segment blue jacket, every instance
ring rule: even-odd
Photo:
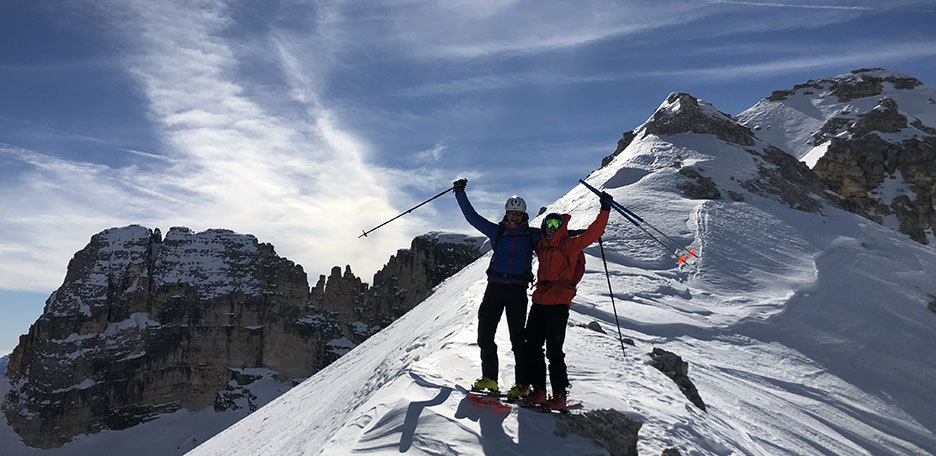
[[[496,282],[526,284],[532,276],[531,264],[533,255],[533,248],[539,241],[542,235],[539,229],[529,227],[527,219],[519,227],[511,228],[502,220],[499,224],[491,222],[478,214],[470,203],[465,192],[458,192],[454,194],[468,223],[489,238],[494,251],[491,263],[487,273],[489,281]],[[501,226],[505,228],[495,247],[495,241]]]

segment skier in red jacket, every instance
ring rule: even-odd
[[[569,384],[563,350],[563,346],[571,302],[576,292],[574,280],[576,259],[585,248],[600,238],[608,222],[612,197],[603,192],[600,212],[584,233],[570,237],[567,226],[571,218],[569,214],[550,213],[544,219],[541,227],[543,236],[534,249],[539,261],[536,285],[524,334],[525,340],[525,370],[523,382],[532,386],[532,392],[526,399],[527,404],[542,405],[555,410],[564,410],[566,406],[566,390]],[[546,346],[546,357],[549,361],[549,375],[554,397],[546,400],[546,364],[543,352],[544,342]]]

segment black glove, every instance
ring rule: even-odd
[[[601,208],[601,210],[610,210],[611,208],[610,202],[613,201],[613,197],[609,194],[608,193],[603,191],[600,196]]]
[[[453,182],[454,190],[457,193],[464,192],[467,184],[468,180],[463,178],[457,180]]]

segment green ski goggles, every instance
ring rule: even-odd
[[[559,229],[562,225],[562,220],[558,218],[547,218],[544,222],[544,226],[547,228],[555,229]]]

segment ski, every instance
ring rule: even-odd
[[[510,407],[501,402],[493,396],[485,394],[484,392],[472,392],[459,385],[455,385],[456,390],[466,395],[467,398],[477,405],[485,407],[490,407],[500,411],[509,411]]]
[[[561,410],[557,410],[551,409],[541,404],[532,405],[522,401],[518,401],[519,406],[526,409],[543,413],[554,414],[577,414],[570,411],[570,409],[577,409],[582,407],[582,402],[578,400],[568,400],[565,409]]]
[[[485,390],[481,390],[472,388],[468,391],[477,395],[498,398],[506,398],[507,394],[499,391]]]

